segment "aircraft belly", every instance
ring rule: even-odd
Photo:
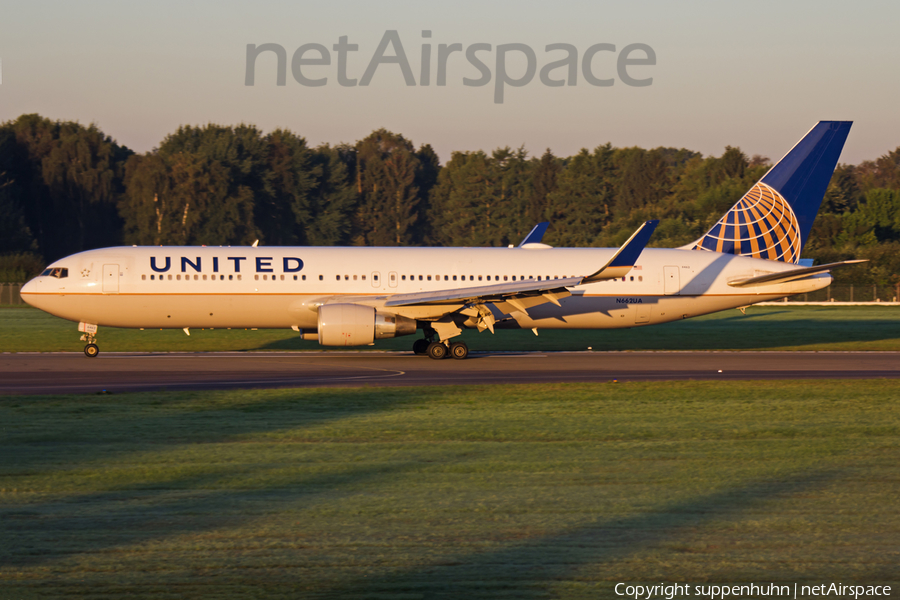
[[[60,301],[45,303],[55,305],[49,312],[63,318],[77,322],[82,321],[103,326],[134,328],[288,328],[294,326],[315,330],[317,323],[317,313],[309,310],[291,310],[292,296],[232,295],[91,295],[59,296]]]

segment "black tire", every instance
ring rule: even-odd
[[[433,359],[439,360],[446,358],[448,352],[448,348],[443,343],[439,342],[434,342],[428,345],[427,351],[428,355]]]
[[[419,355],[426,354],[428,350],[429,342],[424,339],[419,339],[414,342],[413,346],[413,350],[414,354]]]
[[[467,358],[468,354],[468,349],[467,345],[463,342],[457,342],[450,345],[450,355],[455,359],[462,360]]]
[[[96,357],[99,353],[99,347],[93,343],[88,343],[84,348],[84,352],[87,357],[92,358]]]

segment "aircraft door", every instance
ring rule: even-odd
[[[103,269],[102,292],[105,293],[119,293],[119,264],[104,264]]]
[[[395,272],[390,272],[388,281],[390,287],[395,288],[398,286],[398,274]]]
[[[380,288],[381,286],[381,280],[380,273],[378,272],[372,272],[371,275],[371,280],[372,286],[376,288]]]
[[[680,292],[679,266],[664,266],[664,295],[678,295]]]

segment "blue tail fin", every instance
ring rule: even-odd
[[[814,126],[763,178],[702,237],[692,246],[696,249],[797,263],[853,122],[821,121]]]

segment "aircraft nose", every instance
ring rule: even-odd
[[[20,295],[23,301],[29,304],[33,304],[29,300],[29,294],[33,294],[36,290],[37,286],[36,279],[32,279],[32,280],[26,283],[21,287],[20,291]]]

